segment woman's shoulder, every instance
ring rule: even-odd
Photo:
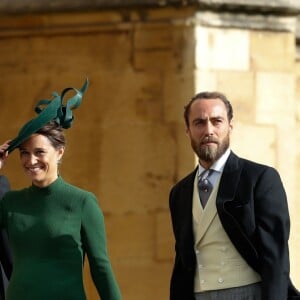
[[[13,203],[17,203],[24,198],[25,195],[28,190],[28,188],[22,188],[24,189],[14,190],[10,190],[6,192],[3,196],[1,200],[1,202],[11,205]]]
[[[13,190],[10,190],[6,192],[4,196],[5,198],[10,197],[15,197],[20,195],[20,196],[25,194],[28,190],[29,188],[27,187],[25,188]]]
[[[68,200],[74,203],[75,202],[80,206],[83,208],[91,207],[95,208],[95,205],[98,206],[98,200],[94,193],[93,193],[75,185],[71,184],[67,182],[64,182],[65,189],[61,192],[66,193],[67,193],[66,198],[70,199]]]
[[[64,186],[64,190],[75,195],[80,196],[86,198],[96,198],[96,196],[91,192],[80,187],[65,181],[63,182]]]

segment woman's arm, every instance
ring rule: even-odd
[[[82,225],[82,233],[81,233],[83,245],[88,257],[92,277],[95,285],[102,300],[120,300],[122,299],[118,284],[117,284],[108,255],[107,250],[105,227],[103,214],[94,195],[90,193],[90,197],[86,200],[83,208]]]

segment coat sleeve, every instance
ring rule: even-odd
[[[254,189],[254,204],[257,238],[258,239],[257,248],[260,260],[262,283],[262,299],[267,300],[280,300],[287,299],[287,295],[289,278],[289,254],[288,243],[290,228],[290,222],[286,194],[278,172],[272,168],[266,168],[259,178]]]
[[[170,300],[194,300],[194,284],[195,262],[195,258],[193,248],[193,236],[191,220],[191,209],[190,205],[185,205],[182,207],[178,198],[184,199],[183,203],[187,204],[186,198],[187,196],[186,192],[177,187],[176,189],[172,189],[169,196],[169,204],[175,241],[175,259],[170,284]]]
[[[7,278],[10,279],[12,271],[12,256],[9,244],[6,230],[4,228],[0,228],[0,260],[4,271]],[[6,192],[10,190],[10,185],[8,180],[5,176],[1,175],[0,176],[0,200],[1,202],[2,198]],[[3,208],[1,203],[0,206],[0,221],[1,227],[2,227],[4,220],[2,219],[4,219],[2,215],[2,210]]]
[[[87,254],[93,280],[100,296],[102,300],[121,300],[122,298],[118,285],[114,276],[111,264],[108,256],[106,238],[105,227],[103,214],[94,195],[90,194],[90,196],[84,204],[82,222],[82,236],[83,246]]]

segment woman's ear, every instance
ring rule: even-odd
[[[65,149],[65,147],[60,147],[58,150],[58,162],[60,162],[63,156]]]

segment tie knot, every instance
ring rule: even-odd
[[[200,182],[203,181],[207,180],[211,175],[213,172],[213,170],[211,169],[207,169],[205,170],[200,174],[199,179]]]
[[[200,175],[199,177],[198,188],[200,199],[201,203],[203,207],[204,208],[208,199],[213,188],[213,186],[209,179],[209,176],[212,174],[213,170],[211,169],[207,169],[209,170],[204,170]]]

